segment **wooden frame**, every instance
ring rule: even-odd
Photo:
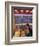
[[[17,2],[12,2],[9,1],[5,2],[5,44],[17,44],[30,43],[37,43],[38,41],[38,4],[34,3],[29,3]],[[15,4],[25,5],[29,5],[33,6],[31,5],[36,6],[36,40],[30,41],[22,41],[14,42],[10,42],[10,30],[9,32],[10,28],[9,29],[10,25],[9,20],[10,22],[9,15],[10,15],[9,8],[10,5],[14,5]],[[12,16],[11,15],[11,17],[12,17]],[[12,23],[11,22],[11,24],[12,24]],[[12,28],[12,25],[11,26]],[[12,29],[11,28],[11,30],[12,30]]]

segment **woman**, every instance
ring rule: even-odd
[[[25,34],[24,25],[21,26],[21,31],[20,32],[21,34],[20,35],[21,37],[25,37]]]
[[[21,37],[25,37],[25,33],[24,29],[21,29]]]
[[[32,29],[31,29],[29,24],[26,24],[25,29],[25,35],[28,36],[32,36]]]
[[[18,27],[15,28],[14,37],[20,37],[20,28]]]

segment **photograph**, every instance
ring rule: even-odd
[[[13,7],[13,5],[11,9],[12,11],[12,15],[13,23],[13,27],[12,34],[13,32],[12,36],[13,35],[12,37],[32,37],[33,33],[32,35],[33,31],[32,33],[32,19],[33,21],[32,16],[33,16],[32,13],[33,7]]]

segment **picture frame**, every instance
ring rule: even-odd
[[[37,3],[11,2],[11,1],[7,1],[5,2],[5,44],[9,44],[10,46],[11,44],[36,43],[38,42],[38,4]],[[23,30],[27,30],[28,27],[30,29],[31,28],[31,32],[28,31],[30,34],[27,35],[27,31],[26,32],[24,31]],[[22,31],[16,31],[16,30],[22,30]],[[21,33],[18,33],[21,32]],[[29,27],[30,27],[30,28]],[[22,31],[23,31],[23,32]],[[25,33],[24,32],[25,32]],[[19,35],[18,34],[19,34]],[[20,35],[20,36],[19,36]]]

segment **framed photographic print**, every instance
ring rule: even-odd
[[[30,43],[34,43],[38,42],[38,4],[34,3],[29,3],[15,2],[5,2],[5,20],[6,18],[5,23],[5,27],[6,27],[5,31],[6,29],[5,34],[5,43],[8,44],[17,44]]]

